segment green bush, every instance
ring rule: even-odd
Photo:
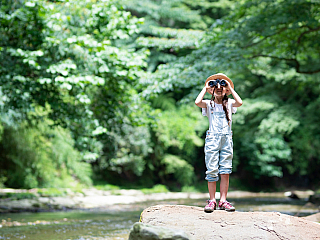
[[[199,192],[198,188],[197,190],[196,187],[192,186],[191,186],[183,186],[181,190],[183,192]]]
[[[40,196],[45,197],[52,197],[65,196],[67,194],[66,190],[63,190],[55,188],[45,188],[41,189],[37,189],[39,190],[37,191]]]
[[[177,156],[166,154],[162,161],[162,162],[166,167],[165,174],[173,174],[174,176],[177,180],[182,186],[191,184],[195,177],[194,172],[194,168],[188,162],[181,158]]]
[[[6,193],[2,195],[0,195],[1,198],[10,198],[12,200],[29,199],[33,199],[37,197],[36,196],[34,193],[25,192],[21,192],[23,193]]]
[[[80,154],[73,146],[74,142],[69,132],[61,127],[57,126],[53,126],[52,122],[46,118],[48,112],[39,107],[35,109],[35,112],[29,114],[29,121],[24,121],[11,126],[5,124],[2,139],[0,143],[0,168],[3,175],[7,179],[4,183],[7,187],[20,188],[53,187],[72,187],[79,183],[87,185],[91,185],[91,168],[90,164],[83,162]]]
[[[163,183],[178,182],[180,186],[189,186],[195,179],[194,169],[193,165],[198,161],[197,154],[197,149],[203,146],[203,141],[200,137],[207,127],[207,125],[202,122],[203,118],[198,107],[187,105],[183,105],[173,109],[162,111],[159,110],[157,123],[153,128],[154,133],[157,142],[154,148],[154,155],[157,159],[152,161],[159,163],[159,166],[154,168],[158,173]]]
[[[140,190],[145,194],[158,193],[164,193],[169,192],[169,191],[166,186],[159,184],[156,185],[151,188],[144,188]]]
[[[120,188],[120,187],[110,184],[107,184],[103,185],[95,185],[94,187],[99,190],[109,191],[110,190],[119,190]]]

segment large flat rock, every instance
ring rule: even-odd
[[[194,239],[198,240],[225,239],[230,239],[234,240],[239,239],[286,239],[290,240],[299,239],[299,240],[320,239],[320,224],[301,218],[275,212],[228,212],[221,210],[216,210],[212,213],[205,213],[202,208],[193,206],[175,205],[159,205],[146,208],[141,215],[141,222],[145,224],[156,226],[182,230],[188,234]]]

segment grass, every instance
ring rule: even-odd
[[[95,185],[94,187],[99,190],[109,191],[109,190],[113,191],[111,190],[120,190],[120,187],[115,185],[107,184],[103,184],[105,185]]]
[[[107,191],[111,191],[111,194],[118,195],[122,194],[117,190],[126,189],[134,189],[142,191],[142,193],[146,194],[161,193],[166,193],[171,191],[192,192],[207,192],[207,186],[206,182],[198,183],[192,186],[185,186],[181,188],[174,189],[173,187],[171,190],[170,186],[166,186],[161,184],[157,184],[152,187],[134,186],[128,187],[130,186],[120,186],[114,185],[104,182],[96,182],[96,185],[92,186],[94,188],[100,190]],[[64,197],[74,193],[82,193],[86,186],[79,185],[73,188],[43,188],[33,189],[36,191],[30,192],[16,192],[4,193],[0,194],[0,199],[5,199],[10,198],[11,200],[30,199],[34,199],[38,197]]]
[[[200,192],[199,189],[198,189],[194,186],[183,186],[181,190],[181,192],[186,192],[190,193],[195,192]]]
[[[36,195],[33,193],[25,192],[19,193],[12,192],[8,193],[5,193],[0,195],[0,198],[5,199],[10,198],[12,200],[30,199],[32,199],[36,198]]]
[[[169,191],[165,185],[158,184],[156,185],[151,188],[142,188],[141,190],[144,194],[159,193],[164,193],[169,192]]]
[[[41,189],[37,189],[39,190],[37,191],[40,196],[45,197],[55,197],[66,196],[67,194],[67,193],[66,189],[50,188],[39,188]]]

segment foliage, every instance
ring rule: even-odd
[[[199,190],[194,186],[185,186],[181,188],[181,192],[188,192],[192,193],[199,192]]]
[[[194,168],[188,163],[183,159],[182,159],[177,156],[168,154],[167,156],[166,154],[162,160],[162,164],[166,165],[165,166],[165,170],[164,174],[167,175],[173,174],[177,181],[179,183],[183,186],[184,185],[190,185],[194,180]]]
[[[68,131],[58,126],[52,126],[52,122],[46,118],[48,112],[40,108],[36,108],[35,116],[29,115],[29,121],[37,123],[31,126],[25,121],[21,122],[17,127],[4,125],[4,133],[0,144],[1,152],[0,164],[5,176],[8,176],[5,183],[8,186],[24,188],[47,187],[60,187],[71,186],[78,181],[87,185],[91,185],[91,169],[89,164],[81,161],[81,156],[79,152],[74,149],[74,141],[71,137]],[[38,122],[36,117],[41,117],[44,119]]]
[[[12,192],[13,193],[10,192],[0,195],[0,198],[9,198],[12,200],[31,199],[35,199],[36,197],[37,196],[33,193],[25,192],[18,193]]]
[[[156,124],[153,129],[155,135],[154,141],[156,141],[153,158],[149,159],[152,161],[152,166],[159,170],[159,175],[162,179],[162,181],[172,181],[172,176],[181,186],[190,185],[195,181],[194,168],[193,166],[196,162],[196,157],[197,147],[202,146],[203,142],[199,137],[205,130],[201,124],[202,117],[194,106],[191,107],[186,105],[171,110],[161,111],[157,112],[157,119]]]
[[[255,130],[254,138],[241,138],[240,147],[255,146],[248,151],[243,151],[238,157],[243,160],[248,159],[248,161],[243,161],[242,166],[248,164],[246,168],[254,171],[256,178],[260,175],[275,176],[282,176],[284,172],[301,175],[309,175],[309,179],[314,179],[315,173],[308,163],[314,162],[314,156],[303,155],[304,149],[309,148],[311,153],[317,148],[317,135],[314,126],[314,115],[309,111],[317,105],[319,93],[319,76],[317,67],[319,59],[313,53],[318,51],[320,45],[314,44],[315,38],[319,38],[319,14],[320,4],[310,1],[293,1],[288,4],[286,1],[267,1],[263,3],[259,1],[246,1],[231,15],[226,24],[228,34],[238,38],[227,41],[241,54],[239,60],[248,63],[247,70],[252,81],[245,84],[250,102],[248,108],[258,100],[259,106],[252,114],[256,116],[256,121],[245,114],[245,123]],[[274,105],[270,110],[261,108],[263,105],[259,99],[263,99],[265,103],[270,103]],[[231,19],[242,23],[238,26],[231,25]],[[310,134],[314,135],[308,139],[303,137],[306,133]],[[250,152],[256,152],[253,156],[248,158]],[[243,124],[237,132],[243,132]],[[314,142],[310,149],[310,141]],[[240,109],[239,114],[246,108]]]
[[[137,78],[145,65],[144,58],[148,52],[138,51],[127,46],[125,41],[138,30],[137,26],[141,23],[139,19],[132,17],[129,12],[124,11],[117,1],[86,1],[74,0],[59,2],[51,2],[39,0],[31,1],[9,1],[2,5],[0,17],[1,25],[0,30],[1,34],[0,61],[4,63],[0,68],[1,98],[1,105],[6,115],[12,109],[21,115],[21,119],[25,119],[29,111],[34,111],[35,106],[48,104],[51,109],[49,117],[54,123],[70,130],[75,142],[75,146],[81,153],[86,162],[105,163],[99,160],[108,154],[112,157],[105,160],[109,163],[117,153],[115,148],[112,152],[104,152],[113,142],[115,135],[124,136],[122,122],[124,121],[133,126],[132,131],[145,121],[141,113],[145,110],[142,100],[138,99],[135,87]],[[132,162],[141,158],[138,151],[138,155],[132,154],[126,161]],[[143,164],[137,169],[137,175],[143,170]],[[77,171],[85,171],[77,167],[72,170],[78,175]],[[31,179],[30,186],[37,185],[36,181]],[[58,155],[53,157],[62,160],[63,156]],[[44,162],[50,162],[46,157],[42,156]],[[135,165],[131,165],[132,170],[136,170]],[[62,138],[67,136],[60,132]],[[26,122],[22,128],[27,128]],[[130,90],[126,90],[130,85]],[[28,144],[32,144],[30,139]]]
[[[168,1],[152,1],[148,0],[146,1],[125,1],[124,5],[129,9],[136,12],[141,15],[146,17],[150,22],[153,21],[157,23],[162,26],[167,26],[172,28],[178,25],[182,26],[186,26],[186,28],[191,28],[195,29],[200,28],[206,28],[205,22],[201,19],[201,15],[199,15],[198,11],[192,9],[187,1],[180,0]],[[184,14],[180,14],[182,9],[184,10]]]
[[[136,92],[122,91],[127,84],[134,85],[135,78],[139,73],[139,69],[144,65],[143,60],[144,54],[122,47],[122,48],[114,46],[117,39],[126,39],[131,34],[137,31],[136,26],[139,20],[131,17],[129,12],[119,11],[119,7],[116,2],[110,1],[96,2],[72,1],[53,3],[38,0],[31,3],[21,1],[20,7],[12,3],[12,8],[2,10],[2,35],[4,39],[1,48],[1,61],[5,63],[1,70],[1,80],[2,92],[6,99],[5,106],[25,111],[29,111],[34,102],[41,105],[48,103],[53,108],[50,117],[58,123],[70,128],[78,139],[76,144],[82,144],[77,148],[85,148],[90,142],[84,136],[92,136],[92,132],[97,129],[107,130],[104,119],[97,119],[103,110],[108,109],[108,118],[116,118],[117,112],[121,107],[120,100],[129,99]],[[18,32],[29,35],[33,32],[36,39],[24,39],[18,38]],[[22,28],[17,29],[9,27],[13,24]],[[34,19],[34,25],[30,25],[30,18]],[[99,101],[95,100],[96,95],[101,97]],[[109,100],[101,102],[102,97]],[[41,30],[41,35],[35,33]],[[28,25],[27,29],[23,25]],[[15,88],[16,92],[12,92]]]
[[[143,126],[137,127],[133,127],[128,124],[123,124],[121,129],[119,129],[119,133],[115,132],[112,135],[113,143],[108,146],[105,146],[106,155],[101,157],[100,164],[101,168],[110,170],[119,174],[123,174],[129,179],[134,177],[134,175],[141,176],[145,168],[145,163],[144,159],[152,150],[150,147],[150,134],[148,128]]]
[[[254,58],[267,57],[275,60],[275,62],[282,61],[294,69],[296,73],[301,73],[310,74],[319,72],[320,70],[317,66],[319,65],[319,60],[318,55],[313,53],[318,52],[320,45],[316,40],[319,35],[319,22],[320,16],[319,11],[319,2],[296,0],[289,3],[286,1],[268,1],[261,3],[261,1],[247,1],[239,6],[238,10],[231,15],[229,19],[241,21],[242,25],[233,29],[229,21],[227,26],[230,30],[229,34],[237,34],[238,38],[238,47],[243,50],[247,51],[245,57],[250,58]],[[262,27],[257,29],[257,23]],[[244,18],[243,14],[250,17]],[[272,76],[272,72],[268,73]]]
[[[193,103],[207,77],[217,72],[224,72],[233,80],[236,90],[244,100],[244,104],[233,117],[234,155],[234,171],[239,179],[251,183],[270,184],[273,179],[282,177],[290,184],[319,184],[320,148],[319,106],[320,102],[319,35],[320,4],[316,1],[308,0],[285,1],[281,0],[205,1],[178,0],[170,1],[156,0],[130,1],[104,0],[83,1],[79,0],[54,1],[34,0],[1,0],[0,11],[0,165],[0,185],[26,187],[62,186],[65,182],[90,184],[91,170],[95,174],[94,178],[114,183],[161,184],[176,184],[185,188],[203,177],[204,167],[202,138],[207,127],[207,121]]]
[[[45,197],[55,197],[64,196],[68,193],[65,190],[56,188],[39,188],[41,189],[37,189],[37,192],[40,196]]]
[[[213,13],[214,16],[220,17],[225,14],[226,5],[220,5],[218,4],[227,1],[220,1],[216,2],[206,1],[196,2],[188,0],[163,1],[161,0],[156,2],[147,0],[145,1],[124,1],[124,7],[139,17],[144,17],[145,21],[141,28],[141,32],[136,40],[137,47],[149,49],[151,54],[148,59],[148,72],[154,72],[159,64],[168,63],[178,61],[179,57],[184,56],[188,54],[199,47],[204,32],[214,21],[211,15]]]
[[[318,52],[319,44],[314,44],[315,38],[319,38],[319,3],[311,1],[291,1],[289,5],[286,1],[240,1],[234,6],[234,10],[220,22],[216,22],[214,27],[203,40],[199,48],[188,55],[168,64],[159,66],[157,72],[150,74],[157,84],[149,84],[142,94],[146,96],[174,91],[176,92],[184,90],[184,103],[194,99],[202,88],[204,80],[214,72],[223,72],[233,79],[237,91],[244,100],[244,104],[234,118],[234,125],[235,153],[234,162],[235,170],[244,178],[251,178],[258,179],[264,176],[269,178],[273,176],[280,177],[285,173],[298,176],[308,176],[308,179],[315,179],[315,165],[320,160],[313,154],[318,154],[318,134],[319,128],[314,125],[317,121],[315,106],[319,107],[319,76],[317,67],[319,59],[314,53]],[[262,182],[267,183],[266,178],[262,178]]]
[[[106,184],[102,185],[95,185],[94,187],[99,190],[105,190],[103,191],[114,190],[119,190],[120,188],[121,187],[109,184]]]
[[[200,123],[203,117],[199,113],[197,108],[193,106],[181,106],[180,108],[169,111],[165,111],[159,114],[159,118],[156,129],[154,129],[159,140],[163,145],[165,149],[171,148],[175,148],[177,151],[181,151],[185,157],[190,157],[190,160],[193,159],[193,155],[195,148],[203,145],[203,140],[199,138],[198,133],[202,134],[205,130]]]
[[[165,185],[164,185],[159,184],[155,185],[151,188],[144,188],[140,190],[145,194],[158,193],[164,193],[169,192],[169,191]]]

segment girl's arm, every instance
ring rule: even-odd
[[[240,97],[235,91],[232,87],[229,87],[229,91],[230,91],[235,101],[236,102],[232,104],[232,107],[240,107],[242,104],[242,99]]]
[[[205,102],[203,101],[203,97],[204,97],[207,91],[207,89],[205,86],[199,94],[195,101],[195,103],[198,107],[202,108],[206,108],[207,107]]]

